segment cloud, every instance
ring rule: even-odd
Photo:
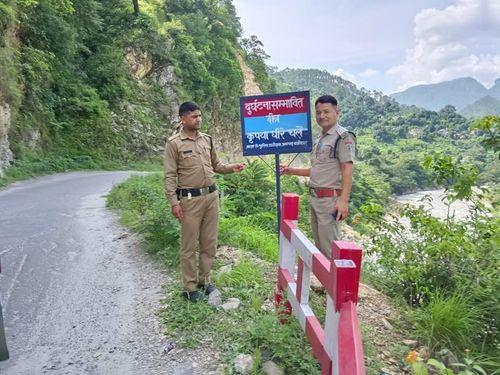
[[[380,75],[378,71],[371,68],[368,68],[360,73],[359,72],[359,76],[363,77],[368,78]]]
[[[339,68],[331,73],[334,75],[339,76],[344,79],[349,81],[357,85],[358,85],[358,81],[355,75],[341,68]]]
[[[455,0],[455,4],[443,9],[425,9],[416,15],[414,28],[415,46],[407,51],[405,61],[400,65],[394,66],[385,73],[398,81],[400,90],[417,84],[434,83],[466,76],[472,76],[487,86],[492,85],[495,79],[500,77],[500,2],[496,0]]]

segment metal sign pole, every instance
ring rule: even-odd
[[[281,217],[281,204],[280,183],[280,162],[279,153],[275,153],[275,167],[276,183],[276,187],[277,205],[276,203],[277,211],[277,225],[278,243],[279,245],[279,240]]]

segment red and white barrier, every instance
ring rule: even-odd
[[[285,313],[292,314],[297,318],[311,345],[314,353],[320,364],[323,375],[360,375],[365,373],[362,343],[356,310],[361,266],[362,250],[352,242],[334,241],[331,261],[322,254],[297,227],[299,200],[298,194],[282,194],[281,212],[278,282],[276,296],[277,305],[281,304],[282,298],[286,295]],[[311,272],[317,277],[327,292],[326,314],[324,330],[309,305],[309,297]]]

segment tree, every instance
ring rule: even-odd
[[[500,116],[488,116],[478,120],[473,124],[472,129],[481,131],[485,134],[485,138],[483,138],[482,142],[485,148],[492,149],[494,153],[498,153],[500,159],[500,143],[499,139],[498,134],[500,130]]]
[[[134,15],[137,16],[139,15],[139,7],[138,0],[132,0],[134,9]]]
[[[249,37],[251,38],[242,38],[241,43],[248,55],[259,59],[264,60],[268,59],[270,56],[265,52],[263,43],[260,41],[256,35],[253,35]]]

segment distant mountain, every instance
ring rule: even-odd
[[[496,95],[492,93],[476,80],[467,76],[466,78],[460,78],[435,84],[421,85],[411,87],[402,92],[392,94],[391,96],[401,104],[412,105],[423,108],[436,111],[441,109],[447,105],[453,105],[458,111],[487,95],[491,95],[495,97],[500,96],[500,80],[497,79],[495,87]]]
[[[500,100],[500,78],[499,78],[497,79],[496,80],[494,86],[489,89],[488,91],[489,95],[495,98]]]
[[[340,77],[323,70],[313,69],[295,69],[287,68],[280,71],[275,69],[270,72],[272,76],[276,81],[278,92],[284,92],[306,90],[310,90],[312,99],[314,100],[321,95],[330,94],[334,95],[338,100],[343,116],[343,124],[351,129],[358,128],[366,128],[379,123],[382,118],[401,114],[402,110],[401,106],[392,98],[376,91],[368,91],[363,88],[359,89],[351,82]]]
[[[471,118],[476,118],[483,117],[489,115],[500,115],[500,100],[497,99],[489,95],[483,97],[475,102],[467,106],[459,112],[464,116]],[[496,81],[499,83],[499,80]],[[500,83],[498,86],[500,87]]]
[[[288,68],[283,70],[271,69],[270,73],[276,82],[277,91],[282,92],[310,90],[312,100],[323,94],[333,94],[339,101],[340,110],[342,114],[341,123],[348,128],[354,130],[358,133],[373,132],[379,140],[387,141],[406,137],[410,138],[419,137],[426,140],[438,136],[453,138],[461,137],[469,129],[470,121],[456,112],[453,107],[446,107],[438,112],[413,107],[399,104],[396,100],[377,91],[369,91],[363,88],[359,89],[351,82],[328,72],[315,69],[292,69]]]

